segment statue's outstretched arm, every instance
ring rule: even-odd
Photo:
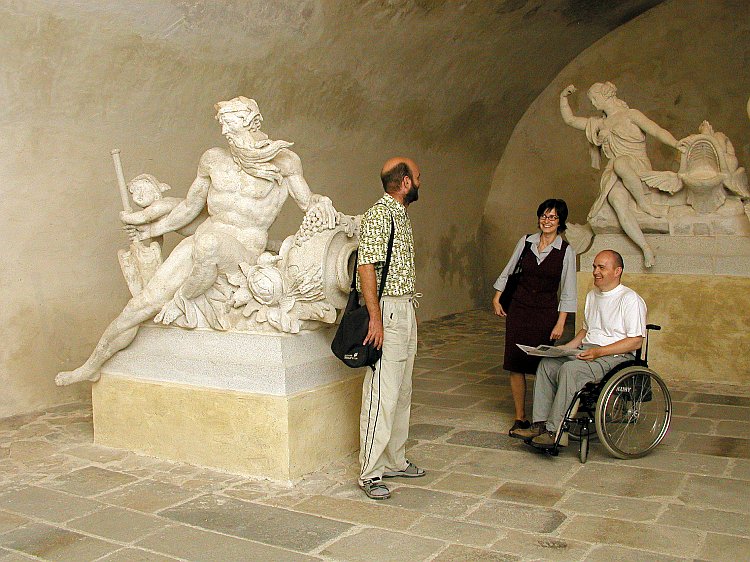
[[[293,152],[286,150],[280,155],[280,162],[282,169],[282,173],[285,177],[290,194],[302,211],[307,212],[314,207],[318,207],[322,218],[330,229],[336,226],[337,213],[331,201],[328,197],[318,194],[314,194],[311,190],[303,175],[301,160],[298,155]]]
[[[642,129],[646,133],[652,136],[668,146],[679,150],[677,139],[668,131],[651,120],[638,110],[632,109],[630,111],[632,121]]]
[[[206,205],[208,193],[211,183],[208,168],[205,162],[207,154],[204,154],[199,165],[197,176],[190,188],[185,199],[173,208],[168,215],[148,226],[143,233],[149,237],[156,237],[186,226],[195,219]]]
[[[577,90],[574,85],[569,85],[560,93],[560,111],[564,122],[568,125],[580,130],[585,130],[588,122],[588,118],[579,117],[575,116],[572,111],[569,104],[568,97]]]

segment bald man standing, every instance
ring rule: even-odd
[[[364,214],[361,223],[358,256],[358,284],[370,317],[369,329],[365,341],[382,350],[382,357],[365,376],[360,419],[360,460],[361,470],[358,483],[369,498],[379,500],[390,498],[390,491],[381,479],[397,477],[413,478],[424,476],[426,472],[405,459],[405,445],[408,435],[412,389],[412,374],[417,345],[417,326],[413,300],[415,292],[415,272],[412,228],[407,212],[408,206],[417,200],[420,183],[420,171],[415,162],[407,158],[391,158],[382,166],[381,179],[386,194]],[[394,231],[392,254],[381,299],[378,299],[378,291],[392,227]]]

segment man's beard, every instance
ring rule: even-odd
[[[413,184],[409,191],[405,194],[404,199],[405,203],[409,204],[418,200],[419,195],[418,191],[418,187]]]
[[[227,135],[231,156],[240,169],[252,176],[276,182],[280,184],[283,178],[279,168],[270,162],[276,157],[281,150],[292,146],[293,143],[281,140],[273,141],[266,138],[248,143],[242,137]]]

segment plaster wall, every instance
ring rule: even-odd
[[[213,115],[213,102],[241,94],[256,98],[266,119],[264,129],[273,137],[294,141],[312,190],[330,195],[341,211],[360,214],[382,194],[377,175],[384,158],[400,153],[412,156],[423,166],[423,187],[419,203],[412,206],[423,319],[471,308],[482,290],[480,219],[495,162],[519,118],[548,82],[587,45],[660,1],[625,0],[615,4],[575,0],[511,0],[484,2],[409,0],[402,2],[311,0],[129,0],[9,0],[0,4],[0,197],[3,307],[0,312],[0,418],[87,397],[89,385],[55,388],[54,373],[81,364],[105,327],[125,304],[128,294],[117,263],[116,250],[127,245],[117,219],[120,204],[108,150],[121,148],[126,178],[147,171],[173,186],[172,196],[184,196],[203,150],[224,143]],[[290,201],[271,234],[279,239],[294,230],[302,216]]]
[[[743,0],[671,0],[656,7],[614,31],[585,50],[559,74],[529,107],[515,128],[494,174],[483,217],[486,234],[485,272],[487,288],[505,264],[519,236],[535,230],[535,213],[538,203],[549,197],[564,198],[570,207],[570,222],[583,223],[598,193],[601,171],[591,168],[585,134],[564,124],[559,112],[559,92],[569,84],[575,84],[579,90],[570,99],[574,113],[585,117],[597,114],[584,94],[591,84],[607,80],[617,84],[619,97],[680,138],[695,132],[703,119],[709,120],[716,130],[726,133],[734,145],[741,165],[750,166],[750,131],[745,108],[750,89],[747,67],[750,56],[750,3]],[[678,153],[650,138],[649,154],[655,169],[678,169]],[[581,263],[581,271],[590,271],[590,263]]]

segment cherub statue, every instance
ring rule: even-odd
[[[560,110],[565,124],[584,131],[591,146],[592,166],[599,170],[601,151],[609,159],[608,163],[602,174],[599,195],[588,215],[589,222],[599,213],[605,204],[609,204],[614,211],[623,230],[642,250],[646,268],[655,264],[655,254],[646,239],[629,204],[634,200],[638,209],[654,217],[666,216],[666,209],[652,203],[649,199],[647,189],[641,179],[642,174],[652,169],[646,150],[646,134],[653,136],[665,144],[682,152],[685,147],[668,131],[662,128],[639,111],[631,108],[616,96],[617,90],[613,83],[594,83],[586,93],[594,107],[603,113],[602,117],[579,117],[574,115],[567,99],[577,89],[571,84],[560,93]]]

